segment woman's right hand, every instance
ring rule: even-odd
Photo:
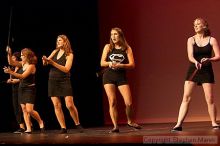
[[[197,69],[201,69],[202,65],[201,63],[197,62],[195,62],[195,66]]]
[[[7,82],[9,84],[13,83],[12,82],[12,79],[8,79]]]
[[[42,58],[43,65],[48,65],[48,60],[46,56],[44,55]]]
[[[12,54],[12,50],[11,50],[10,46],[8,46],[6,47],[6,51],[10,56]]]

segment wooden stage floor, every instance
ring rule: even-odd
[[[40,133],[37,129],[31,134],[16,134],[8,132],[9,133],[0,133],[0,144],[132,144],[136,145],[143,144],[171,144],[176,143],[180,144],[195,145],[197,146],[202,145],[220,145],[220,130],[213,130],[210,125],[210,122],[194,122],[192,123],[184,123],[182,132],[176,132],[174,133],[170,131],[174,124],[175,123],[153,124],[143,124],[141,130],[135,130],[130,128],[125,125],[120,125],[120,133],[116,133],[110,134],[109,131],[112,127],[108,126],[92,128],[86,128],[83,133],[81,133],[75,129],[69,129],[67,134],[58,134],[60,130],[48,130],[44,133]]]

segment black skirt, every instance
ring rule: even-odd
[[[35,103],[36,93],[36,88],[35,86],[31,86],[21,87],[19,85],[19,92],[18,90],[19,94],[19,100],[20,104],[24,104],[29,103],[33,104]]]
[[[48,82],[48,96],[50,97],[54,97],[54,96],[58,97],[63,96],[73,96],[72,90],[72,86],[71,83],[70,78],[66,78],[62,79],[49,79]]]

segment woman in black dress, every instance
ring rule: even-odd
[[[47,59],[46,55],[42,57],[43,65],[51,64],[50,65],[51,69],[50,67],[48,86],[48,96],[50,96],[53,103],[56,116],[61,128],[60,134],[61,133],[67,133],[67,130],[65,122],[64,114],[62,108],[61,101],[61,97],[64,97],[66,106],[69,111],[70,114],[75,123],[77,129],[82,129],[81,125],[80,124],[78,115],[78,111],[75,105],[74,105],[72,89],[70,78],[71,73],[70,72],[71,69],[74,56],[69,40],[66,35],[60,35],[57,37],[56,48]]]
[[[211,120],[211,124],[213,129],[218,129],[220,128],[216,121],[216,117],[217,113],[216,108],[214,103],[213,86],[215,80],[214,79],[214,75],[212,67],[212,62],[215,62],[220,60],[220,53],[218,44],[216,39],[215,38],[210,36],[211,35],[210,31],[208,27],[208,24],[204,19],[200,18],[196,18],[194,21],[194,25],[195,35],[189,38],[188,37],[187,46],[188,56],[190,63],[190,64],[185,81],[183,99],[179,110],[179,114],[177,123],[171,131],[182,131],[182,124],[187,114],[189,105],[191,100],[191,96],[194,88],[197,85],[202,85],[204,91],[205,97],[208,107],[208,112],[210,116]]]
[[[31,116],[35,119],[36,119],[39,125],[41,132],[44,132],[44,123],[39,114],[35,109],[34,111],[34,106],[36,95],[36,87],[35,80],[36,68],[37,58],[32,50],[28,48],[25,48],[21,50],[21,60],[23,61],[15,61],[10,58],[12,57],[9,57],[9,64],[13,66],[17,66],[22,68],[22,72],[21,73],[17,73],[11,70],[10,68],[4,67],[4,72],[16,77],[20,79],[19,86],[19,101],[22,108],[24,119],[26,125],[26,129],[25,133],[32,133],[30,117]],[[11,48],[7,48],[8,51],[6,52],[11,52],[10,49]]]

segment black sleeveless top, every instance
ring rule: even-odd
[[[31,85],[35,84],[35,74],[31,74],[25,78],[20,80],[20,87],[27,87]],[[22,74],[24,72],[22,69]]]
[[[192,80],[193,81],[200,85],[200,84],[205,83],[214,83],[214,75],[212,67],[212,63],[210,62],[205,63],[207,64],[203,64],[201,69],[197,71],[197,72]],[[195,59],[196,59],[199,63],[202,58],[210,58],[212,57],[212,53],[213,49],[211,44],[210,43],[211,36],[207,45],[201,47],[197,45],[194,38],[194,40],[193,51],[193,55]],[[187,73],[186,80],[189,80],[191,75],[193,74],[194,70],[196,70],[195,64],[191,62],[190,61],[190,65]]]
[[[128,59],[126,51],[121,49],[117,49],[113,48],[113,50],[108,53],[107,56],[107,61],[109,61],[119,63],[125,64],[128,63]],[[115,71],[125,71],[125,70],[124,68],[114,69],[108,68]]]
[[[51,66],[49,74],[49,79],[59,79],[70,78],[70,71],[69,73],[65,73],[58,69],[53,66]],[[63,54],[58,60],[57,57],[59,51],[58,50],[52,58],[53,61],[61,65],[65,66],[66,62],[66,56],[64,52]]]

